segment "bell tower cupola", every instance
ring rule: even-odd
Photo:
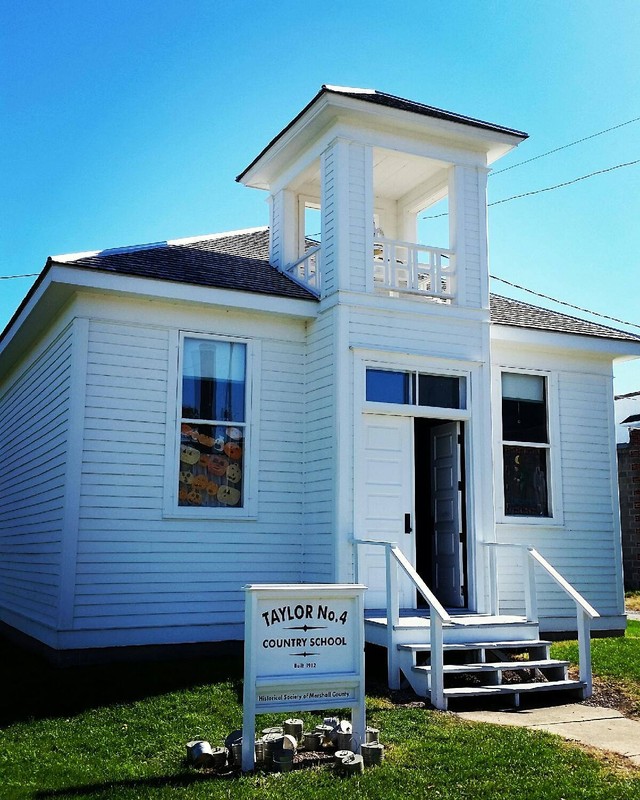
[[[323,298],[340,291],[371,293],[413,299],[424,304],[440,303],[489,309],[489,286],[486,221],[486,179],[491,164],[526,138],[525,133],[372,90],[325,85],[305,108],[264,149],[236,180],[269,193],[270,219],[270,263]]]

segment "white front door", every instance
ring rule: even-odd
[[[431,447],[432,459],[431,482],[433,516],[435,592],[441,603],[452,608],[464,606],[463,580],[464,572],[462,543],[460,473],[460,449],[458,445],[459,423],[451,422],[431,428]]]
[[[357,538],[396,542],[411,563],[415,563],[415,542],[413,529],[413,419],[409,417],[364,414],[357,461],[357,494],[355,512]],[[359,546],[360,581],[368,587],[364,602],[368,608],[384,608],[386,604],[386,581],[384,548],[373,546]],[[401,572],[399,583],[401,608],[416,608],[415,590],[407,577]]]

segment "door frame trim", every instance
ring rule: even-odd
[[[481,562],[478,558],[476,543],[481,526],[479,515],[482,507],[477,507],[474,486],[475,469],[479,460],[475,445],[476,439],[475,430],[482,431],[480,421],[474,426],[475,418],[481,413],[482,404],[479,399],[482,393],[483,379],[481,362],[438,357],[417,354],[378,350],[351,346],[354,357],[353,387],[354,391],[354,427],[353,472],[354,499],[353,510],[353,531],[357,527],[355,495],[362,467],[358,443],[361,439],[363,416],[371,414],[431,418],[446,421],[459,421],[464,423],[465,439],[462,467],[465,477],[462,501],[465,509],[466,532],[465,553],[467,574],[466,595],[467,607],[472,610],[478,608],[482,593],[478,587],[485,584],[481,575],[476,574]],[[366,402],[366,367],[395,370],[415,370],[435,375],[463,378],[466,382],[466,409],[459,409]],[[480,432],[477,445],[481,448],[482,436]],[[412,473],[415,480],[415,467],[412,463]]]

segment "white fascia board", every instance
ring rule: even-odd
[[[354,98],[333,96],[330,104],[344,112],[353,112],[353,119],[357,122],[366,118],[369,126],[372,119],[379,120],[375,127],[383,126],[387,129],[409,131],[423,136],[435,136],[445,141],[452,142],[464,149],[478,150],[486,154],[487,162],[491,163],[507,153],[523,141],[521,136],[474,126],[471,122],[467,124],[377,104],[363,104]]]
[[[329,104],[327,95],[323,95],[283,134],[258,159],[242,176],[241,183],[249,187],[269,190],[274,175],[278,173],[281,167],[282,151],[289,148],[292,140],[298,138],[297,149],[299,153],[318,136],[313,124]],[[291,154],[286,154],[287,161],[291,158]]]
[[[483,164],[490,164],[516,147],[522,140],[521,136],[474,126],[471,122],[467,124],[375,104],[363,103],[354,98],[332,94],[324,94],[287,130],[274,142],[242,176],[241,184],[267,190],[272,189],[272,182],[284,166],[284,159],[290,162],[315,140],[338,119],[348,122],[358,134],[358,139],[362,138],[363,129],[376,128],[387,134],[400,131],[421,139],[434,136],[450,147],[443,147],[443,152],[474,151],[483,154]],[[404,137],[399,136],[397,140],[402,141]],[[295,139],[295,149],[291,145]]]
[[[476,324],[481,323],[490,326],[489,310],[485,308],[443,304],[435,302],[431,303],[426,299],[422,300],[418,297],[413,296],[403,297],[389,297],[377,292],[358,292],[350,290],[340,290],[320,299],[320,308],[324,311],[338,304],[343,305],[348,305],[355,309],[374,309],[396,315],[400,326],[404,318],[439,318],[450,324]]]
[[[49,292],[52,283],[51,274],[51,268],[40,280],[39,285],[37,285],[28,301],[20,311],[15,318],[10,321],[4,332],[4,336],[0,341],[0,357],[2,356],[35,308],[39,306],[45,294]]]
[[[30,340],[49,325],[64,306],[78,291],[86,290],[133,296],[148,299],[161,299],[173,302],[181,302],[252,311],[261,311],[301,319],[315,318],[319,310],[315,301],[234,290],[118,275],[70,265],[52,264],[27,302],[7,328],[0,344],[0,371],[6,356],[10,361],[14,357],[10,352],[15,341],[20,347],[24,341]]]
[[[510,325],[498,323],[492,323],[490,329],[492,342],[510,344],[537,350],[547,349],[613,358],[635,358],[640,357],[640,342],[593,336],[578,333],[558,332]]]
[[[214,306],[229,307],[252,311],[257,310],[301,318],[314,318],[317,313],[314,301],[283,297],[261,293],[212,287],[125,275],[117,275],[86,268],[54,266],[51,271],[51,279],[57,283],[69,284],[76,289],[87,289],[133,295],[154,299],[195,303]]]

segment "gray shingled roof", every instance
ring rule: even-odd
[[[60,263],[124,275],[192,284],[202,286],[247,291],[292,298],[315,299],[314,295],[269,264],[268,257],[268,228],[182,243],[160,243],[132,248],[105,250],[93,255],[83,256],[71,261],[66,257],[58,262],[54,256],[47,263]]]
[[[576,317],[548,310],[523,302],[492,294],[490,299],[491,305],[491,319],[492,323],[556,332],[640,342],[640,336],[595,323],[589,322]]]
[[[268,228],[245,232],[238,232],[213,238],[171,244],[163,243],[119,250],[107,250],[70,261],[67,257],[59,262],[79,267],[132,276],[179,282],[202,286],[246,291],[285,297],[316,300],[314,295],[288,278],[268,262]],[[640,342],[639,336],[519,301],[491,294],[491,322],[496,324],[585,336]],[[55,257],[47,263],[57,263]]]

